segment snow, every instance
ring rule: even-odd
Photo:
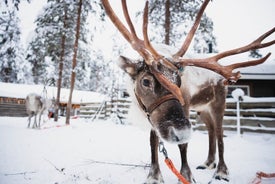
[[[239,101],[239,97],[243,97],[245,94],[243,90],[239,88],[235,89],[234,92],[233,90],[231,94],[233,98],[237,101]]]
[[[6,83],[0,82],[0,96],[2,97],[6,97],[21,98],[25,99],[28,94],[32,93],[36,93],[42,96],[43,96],[43,92],[44,86],[42,85],[34,85],[22,84]],[[106,100],[105,96],[99,93],[88,91],[74,90],[73,92],[72,103],[77,103],[77,104],[81,103],[90,102],[101,102],[105,99]],[[56,98],[57,91],[57,87],[46,86],[47,92],[47,98]],[[61,88],[60,102],[67,102],[69,98],[69,94],[70,90],[69,89]]]
[[[27,129],[27,118],[4,117],[0,117],[0,183],[21,184],[51,183],[60,184],[96,183],[101,184],[123,183],[139,184],[144,182],[149,171],[148,165],[150,161],[149,132],[129,124],[125,125],[116,124],[108,120],[104,121],[100,120],[93,122],[83,119],[71,119],[71,125],[59,127],[51,120],[44,124],[41,130]],[[226,132],[224,140],[225,144],[225,160],[230,171],[230,183],[238,184],[249,183],[255,178],[256,172],[261,171],[270,173],[275,171],[275,159],[274,155],[275,149],[275,135],[267,134],[245,133],[241,137],[237,137],[235,132]],[[206,158],[208,150],[208,135],[203,132],[194,131],[189,145],[188,156],[189,164],[198,183],[204,184],[211,180],[214,170],[195,170],[196,166],[203,163]],[[166,167],[163,161],[164,157],[160,155],[160,164],[163,176],[166,183],[177,183],[177,179]],[[178,168],[180,163],[179,153],[176,145],[165,144],[169,156],[173,161]],[[58,123],[60,125],[65,125],[65,120],[61,118]],[[274,183],[274,180],[265,180],[265,183]]]

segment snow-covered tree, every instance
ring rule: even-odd
[[[150,10],[149,21],[155,26],[151,29],[154,34],[154,39],[159,40],[166,44],[175,46],[180,47],[185,37],[189,31],[196,17],[198,11],[202,4],[202,0],[186,0],[182,1],[162,0],[150,0]],[[215,38],[213,34],[213,23],[211,19],[204,14],[201,21],[200,25],[195,35],[193,43],[193,51],[200,53],[205,53],[209,52],[209,48],[211,48],[213,53],[215,51],[216,43]]]
[[[19,10],[19,5],[21,1],[19,0],[4,0],[4,2],[6,5],[11,4],[9,5],[13,4],[16,9]],[[31,1],[29,0],[25,0],[29,2]]]
[[[19,20],[16,8],[11,2],[5,1],[4,4],[2,0],[0,3],[1,10],[0,8],[0,62],[0,81],[9,82],[22,82],[20,83],[31,81],[31,79],[28,74],[29,64],[25,61],[24,56],[24,51],[21,42],[20,38],[21,34],[20,30],[19,25],[20,20]]]
[[[75,38],[75,32],[77,8],[77,2],[72,0],[48,0],[47,4],[44,8],[42,14],[40,14],[36,20],[37,27],[35,30],[36,34],[30,44],[28,50],[28,60],[33,64],[33,73],[36,83],[40,83],[42,79],[40,75],[50,78],[58,79],[59,62],[63,63],[62,87],[69,87],[71,70],[71,61],[73,53],[73,46]],[[91,61],[91,53],[89,50],[89,46],[91,43],[92,34],[89,29],[87,21],[88,14],[99,4],[95,1],[83,0],[83,10],[81,14],[81,24],[77,62],[77,75],[76,88],[80,89],[88,84],[83,82],[89,73],[88,63]],[[54,67],[49,66],[45,60],[45,58],[50,58]],[[54,73],[48,68],[55,68]],[[62,45],[62,39],[64,39],[64,45]]]

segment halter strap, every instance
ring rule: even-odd
[[[140,98],[136,95],[136,92],[135,94],[136,98],[139,104],[145,113],[147,113],[147,117],[148,116],[159,106],[165,102],[171,100],[179,100],[172,94],[168,94],[164,96],[161,97],[154,102],[147,108],[145,106],[142,102]]]
[[[169,94],[164,96],[163,96],[157,100],[152,104],[149,106],[147,110],[150,115],[158,106],[167,101],[172,100],[178,100],[173,94]]]

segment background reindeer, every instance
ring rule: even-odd
[[[32,128],[40,128],[41,122],[41,116],[44,114],[48,113],[48,110],[52,105],[53,104],[51,100],[44,98],[43,98],[39,95],[34,93],[30,93],[32,94],[27,95],[26,100],[26,108],[28,116],[28,128],[30,128],[31,120],[31,119],[34,115],[34,120]],[[37,123],[37,114],[39,117],[38,125]]]
[[[185,178],[191,182],[195,182],[187,161],[187,145],[191,132],[191,125],[189,121],[189,110],[192,109],[197,111],[200,115],[200,119],[205,123],[209,133],[209,150],[207,159],[203,164],[197,167],[199,169],[212,169],[217,167],[214,178],[229,181],[229,173],[223,157],[224,149],[222,124],[225,105],[226,91],[226,84],[236,82],[240,77],[240,72],[233,72],[233,70],[238,68],[256,65],[264,62],[270,56],[270,52],[263,58],[256,60],[232,64],[224,67],[217,62],[221,59],[233,55],[243,53],[255,49],[267,47],[275,43],[275,40],[266,43],[262,43],[263,40],[274,32],[275,28],[267,32],[251,43],[243,47],[223,52],[207,58],[197,59],[191,58],[183,58],[199,25],[201,18],[209,0],[205,0],[200,9],[196,18],[195,22],[178,52],[165,55],[154,48],[150,43],[147,31],[148,21],[148,0],[146,3],[143,16],[143,34],[144,40],[140,39],[137,35],[127,9],[126,0],[122,0],[122,6],[124,15],[129,29],[124,26],[111,7],[108,0],[101,0],[107,14],[113,23],[125,38],[138,53],[142,56],[143,60],[134,60],[121,56],[119,61],[119,65],[131,78],[133,86],[132,91],[133,96],[151,125],[150,143],[151,147],[151,168],[147,179],[147,183],[163,183],[163,179],[160,170],[158,160],[158,149],[159,139],[178,144],[181,155],[181,173]],[[217,142],[219,160],[217,165],[215,156]]]

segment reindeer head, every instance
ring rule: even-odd
[[[144,40],[140,39],[137,35],[127,9],[126,0],[121,0],[123,12],[129,29],[124,26],[111,7],[108,0],[101,0],[108,16],[124,37],[131,45],[133,49],[137,51],[142,57],[144,61],[134,61],[125,57],[120,57],[120,67],[129,74],[134,81],[134,89],[136,97],[140,107],[146,112],[154,130],[164,139],[171,142],[182,143],[188,140],[190,133],[190,124],[183,111],[184,102],[183,95],[180,88],[188,88],[188,86],[181,86],[180,77],[178,71],[181,67],[191,65],[205,68],[218,73],[225,78],[225,83],[230,82],[235,82],[241,77],[239,72],[233,72],[234,69],[243,67],[256,65],[264,62],[270,56],[270,52],[263,58],[256,60],[232,64],[233,65],[223,66],[217,63],[221,58],[269,46],[275,43],[275,40],[265,43],[261,43],[264,39],[270,35],[275,31],[275,27],[261,36],[251,43],[243,47],[223,52],[209,58],[197,59],[186,59],[182,58],[186,52],[199,25],[201,18],[206,7],[210,0],[205,0],[198,13],[195,21],[182,46],[179,50],[169,58],[167,58],[157,52],[152,46],[149,40],[147,31],[148,19],[148,1],[146,1],[143,17],[143,34]]]
[[[133,82],[134,93],[136,98],[139,105],[142,109],[147,115],[152,127],[158,134],[161,138],[167,141],[177,143],[182,143],[187,142],[191,132],[191,126],[189,120],[185,117],[182,104],[180,102],[173,94],[160,83],[146,63],[142,60],[137,61],[121,56],[119,59],[119,66],[132,78]],[[155,66],[156,70],[164,75],[169,81],[169,82],[178,87],[182,86],[181,85],[181,78],[179,72],[173,68],[161,64],[157,64],[159,65]]]

